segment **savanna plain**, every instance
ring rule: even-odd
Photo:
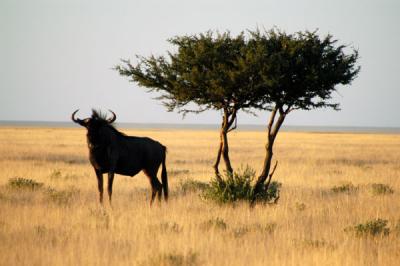
[[[46,128],[0,127],[0,265],[399,265],[400,257],[400,134],[311,133],[281,132],[275,144],[274,159],[280,161],[272,179],[282,183],[279,201],[275,204],[259,204],[251,209],[248,203],[219,204],[202,197],[201,184],[208,183],[213,175],[212,165],[217,152],[218,132],[211,130],[143,130],[121,129],[127,135],[150,136],[168,147],[167,164],[171,200],[149,207],[150,186],[146,177],[141,173],[134,177],[115,176],[112,208],[105,199],[104,207],[98,203],[97,183],[94,171],[89,163],[84,128]],[[230,135],[230,154],[235,169],[248,165],[256,170],[261,170],[266,132],[234,131]]]

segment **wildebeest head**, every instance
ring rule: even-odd
[[[116,115],[113,111],[109,110],[113,115],[114,116],[108,119],[107,120],[106,115],[105,115],[100,112],[93,109],[92,110],[92,116],[88,118],[83,119],[75,118],[75,114],[80,110],[78,108],[77,110],[73,112],[71,118],[73,122],[77,123],[82,126],[87,128],[89,130],[95,130],[103,126],[108,124],[112,124],[116,119]]]

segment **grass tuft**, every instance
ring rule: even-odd
[[[34,190],[37,190],[43,187],[43,183],[38,182],[32,179],[29,179],[18,177],[14,178],[9,179],[7,186],[13,189]]]
[[[361,223],[357,225],[345,228],[345,232],[352,233],[359,237],[363,237],[370,236],[374,237],[377,236],[385,236],[389,235],[390,231],[390,229],[386,227],[388,221],[379,218],[375,220],[371,220],[364,223]]]
[[[371,191],[373,195],[382,195],[393,194],[394,192],[394,191],[389,185],[378,183],[373,183],[375,184],[371,184]]]
[[[335,186],[332,188],[331,189],[332,192],[337,193],[346,193],[348,194],[359,191],[358,190],[358,187],[353,185],[352,183],[347,183],[339,186]]]

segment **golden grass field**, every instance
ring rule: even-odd
[[[149,207],[150,186],[143,173],[134,177],[116,176],[114,183],[113,208],[105,201],[104,208],[98,204],[96,176],[87,159],[86,133],[83,128],[58,129],[50,128],[14,128],[0,127],[0,265],[399,265],[400,259],[400,135],[378,134],[280,133],[275,146],[275,158],[280,162],[273,178],[282,183],[281,196],[277,205],[258,205],[252,209],[245,203],[221,205],[202,199],[197,192],[183,192],[180,185],[188,179],[208,182],[213,174],[212,164],[215,158],[218,141],[218,131],[174,130],[121,130],[129,135],[148,136],[158,140],[168,147],[167,167],[169,172],[170,202]],[[264,154],[265,132],[230,132],[231,157],[234,168],[247,164],[260,171]],[[389,235],[359,236],[343,229],[379,218],[388,220]],[[9,179],[21,176],[44,184],[37,190],[10,188]],[[393,193],[373,194],[371,183],[387,184],[393,189]],[[352,183],[349,191],[333,191],[332,188]]]

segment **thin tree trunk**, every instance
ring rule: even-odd
[[[220,181],[222,181],[219,171],[219,165],[221,157],[223,144],[222,139],[220,136],[220,140],[219,147],[216,160],[213,167],[215,172],[216,178]]]
[[[222,121],[220,132],[220,140],[219,147],[216,160],[213,167],[217,178],[219,181],[223,181],[222,180],[219,170],[219,165],[222,155],[222,157],[224,161],[226,170],[228,174],[229,174],[233,173],[233,169],[230,161],[229,154],[228,136],[227,135],[229,132],[232,125],[236,118],[236,111],[235,111],[231,114],[226,110],[224,110],[223,123]]]
[[[227,135],[228,131],[224,129],[222,132],[221,131],[223,141],[222,154],[224,161],[226,170],[228,174],[228,176],[233,173],[233,168],[232,168],[229,156],[229,150],[228,139]]]
[[[268,177],[272,178],[272,173],[270,176],[271,164],[273,156],[273,145],[280,128],[283,123],[285,119],[286,115],[282,110],[275,107],[272,111],[270,116],[270,120],[268,126],[267,136],[266,151],[262,172],[258,178],[254,188],[254,192],[253,203],[256,198],[258,194],[261,190],[264,184]],[[278,119],[275,124],[275,117],[279,109],[279,115]]]

